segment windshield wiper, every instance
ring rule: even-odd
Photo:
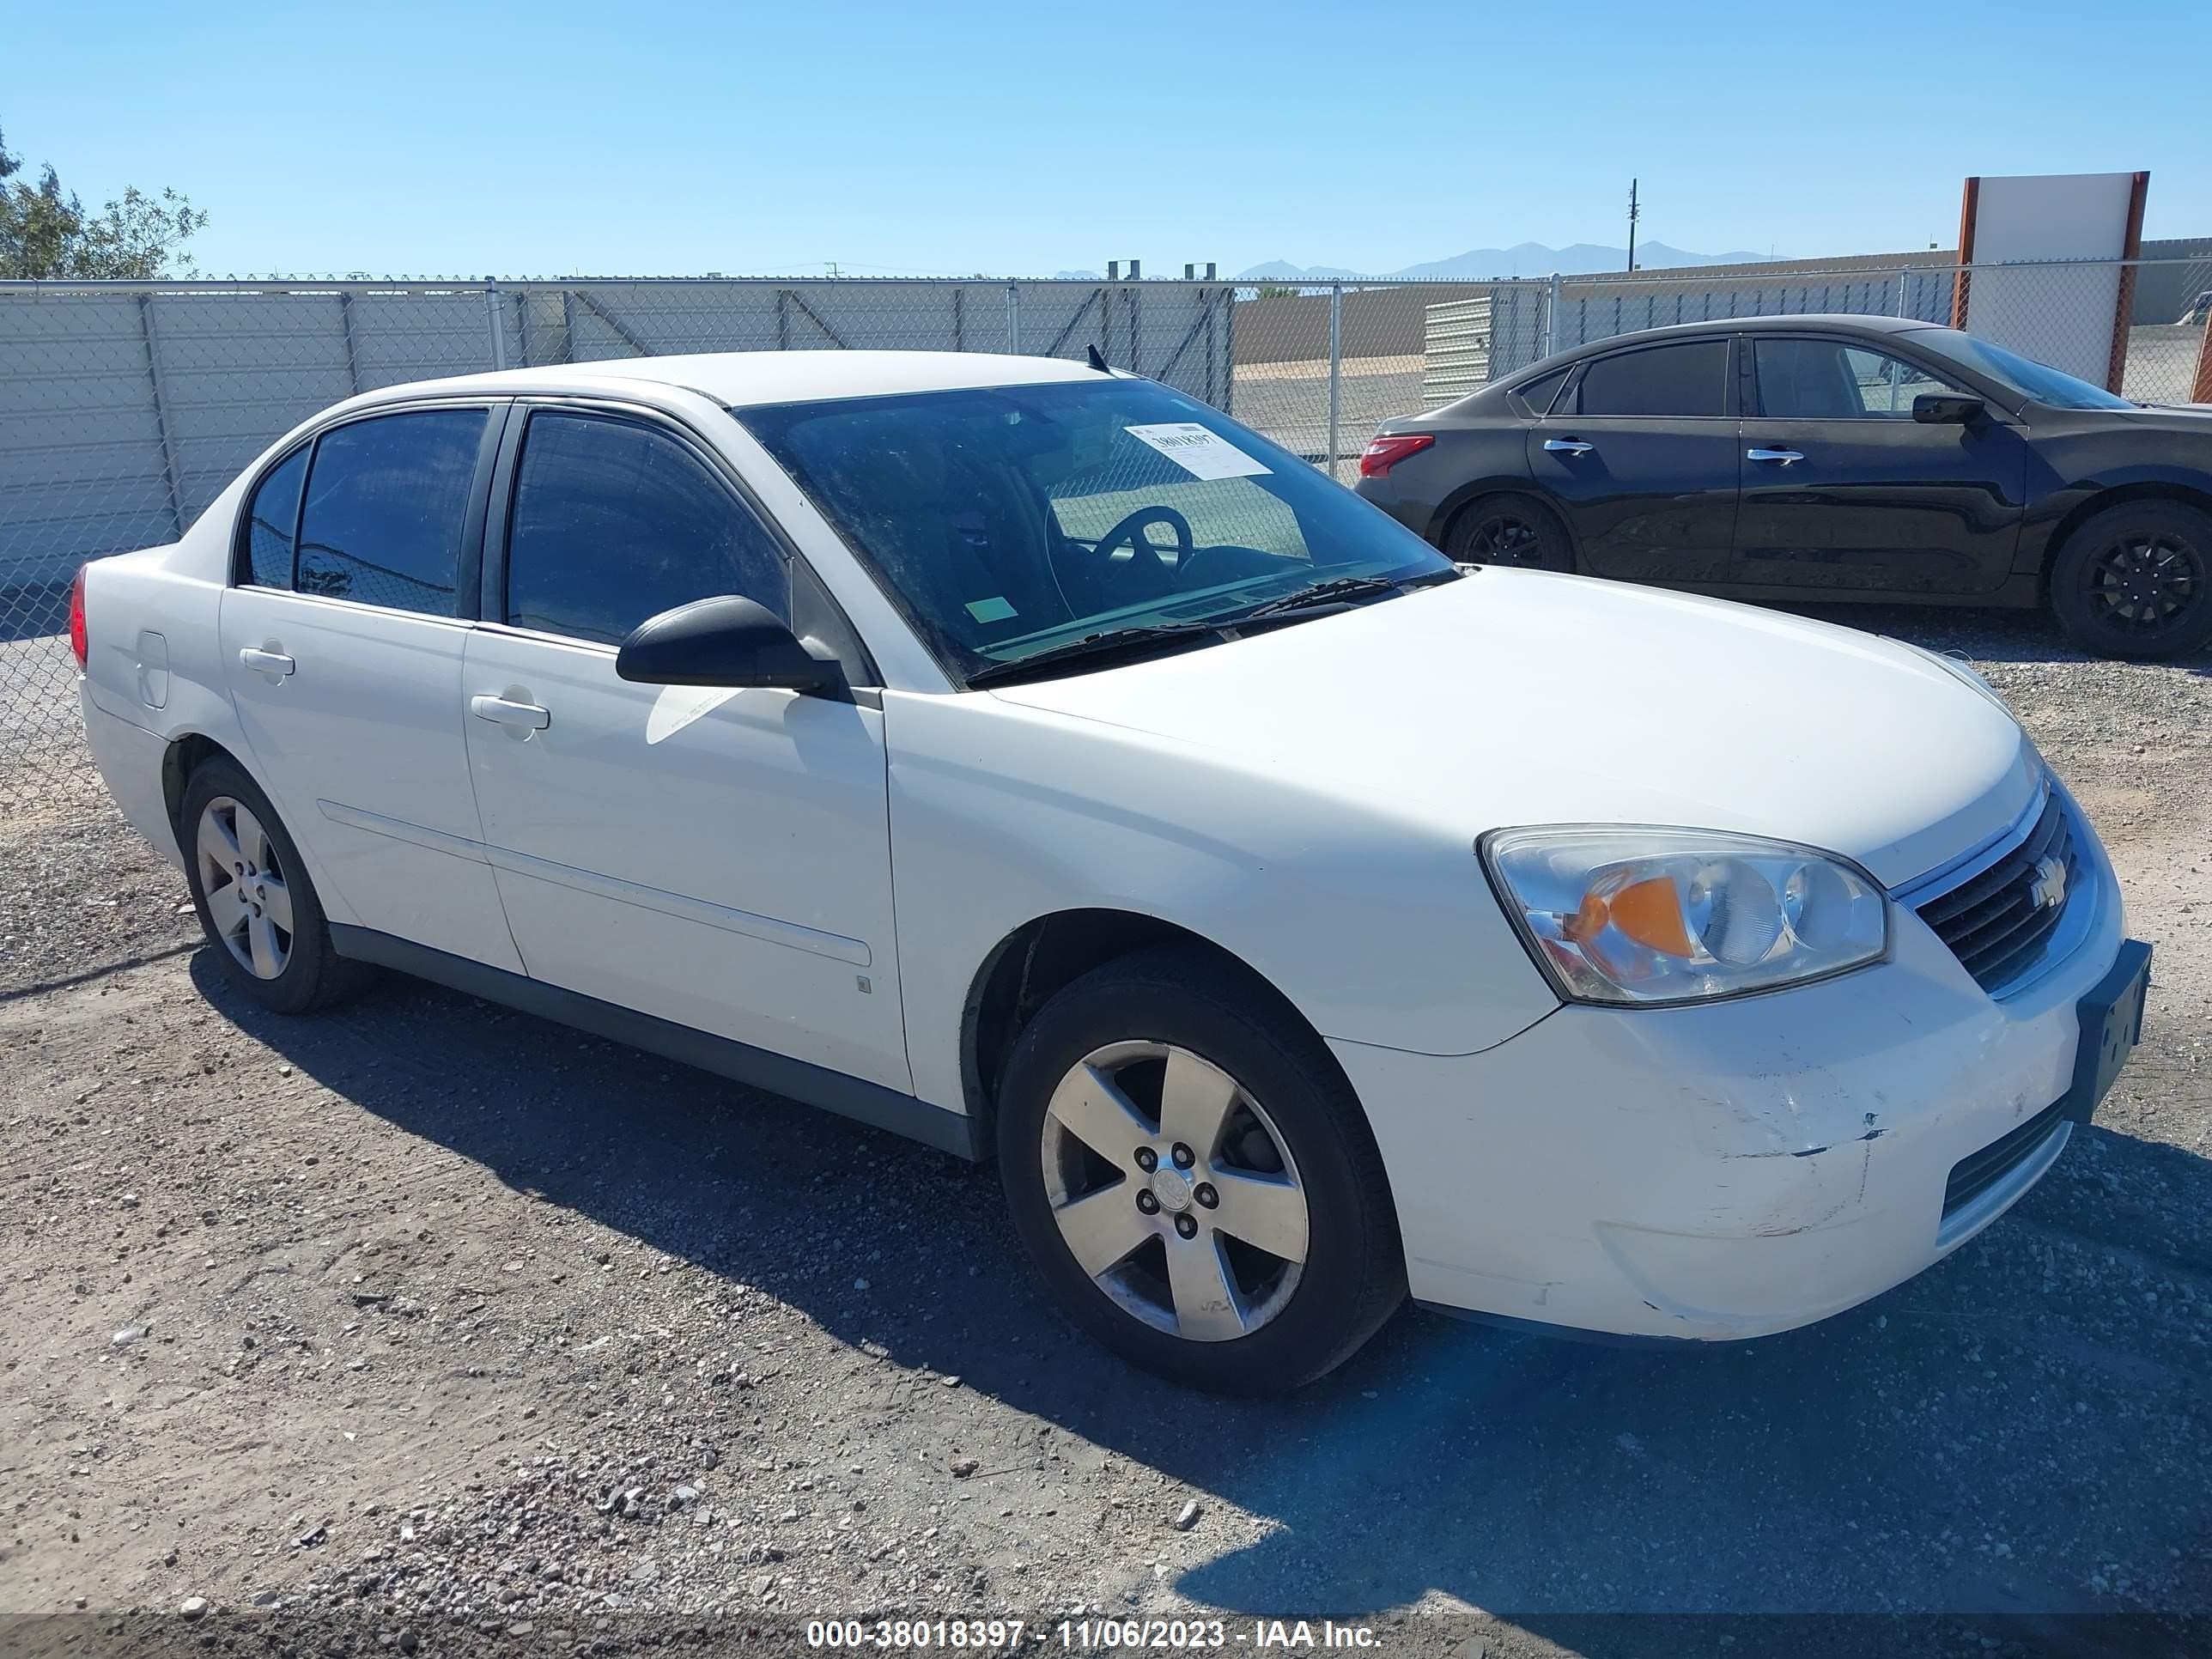
[[[1333,606],[1366,598],[1374,598],[1443,580],[1457,580],[1458,571],[1431,572],[1410,577],[1349,577],[1329,580],[1269,600],[1233,619],[1233,623],[1292,614],[1311,609]]]
[[[1227,638],[1223,623],[1206,622],[1128,627],[1102,631],[1010,661],[988,665],[965,676],[967,684],[972,687],[1017,678],[1034,670],[1082,659],[1115,656],[1163,641],[1194,641],[1208,636],[1217,641]]]

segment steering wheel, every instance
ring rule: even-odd
[[[1127,542],[1133,556],[1140,550],[1158,555],[1160,551],[1141,532],[1152,523],[1166,524],[1175,533],[1176,539],[1176,560],[1178,566],[1194,551],[1194,539],[1189,522],[1180,512],[1165,506],[1149,506],[1129,513],[1094,544],[1093,553],[1102,567],[1115,548]]]

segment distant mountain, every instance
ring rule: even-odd
[[[1331,266],[1300,267],[1279,259],[1255,265],[1239,274],[1236,281],[1294,283],[1349,280],[1365,276],[1440,280],[1476,280],[1503,276],[1540,276],[1551,274],[1584,275],[1626,269],[1626,249],[1585,243],[1557,249],[1529,241],[1510,248],[1482,248],[1388,272],[1362,272]],[[1689,252],[1659,242],[1640,243],[1637,251],[1638,268],[1650,270],[1682,266],[1759,263],[1772,257],[1741,251],[1714,254]]]
[[[1294,283],[1309,282],[1352,279],[1365,274],[1341,268],[1325,266],[1300,267],[1281,260],[1274,260],[1254,266],[1238,274],[1236,280]]]

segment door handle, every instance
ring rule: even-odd
[[[479,695],[471,697],[471,712],[474,716],[510,727],[528,730],[545,730],[550,725],[550,712],[541,706],[495,696]]]
[[[1591,452],[1595,446],[1589,442],[1578,440],[1550,439],[1546,441],[1541,447],[1547,453],[1577,456]]]
[[[246,669],[268,677],[273,682],[289,676],[295,671],[296,665],[293,658],[278,651],[249,647],[239,650],[238,659]]]
[[[1802,453],[1794,450],[1752,447],[1746,451],[1747,459],[1755,462],[1767,463],[1787,466],[1804,459]]]

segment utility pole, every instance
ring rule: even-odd
[[[1636,267],[1635,254],[1636,231],[1639,213],[1638,191],[1638,180],[1632,178],[1628,214],[1628,247],[1627,270],[1632,273]]]

